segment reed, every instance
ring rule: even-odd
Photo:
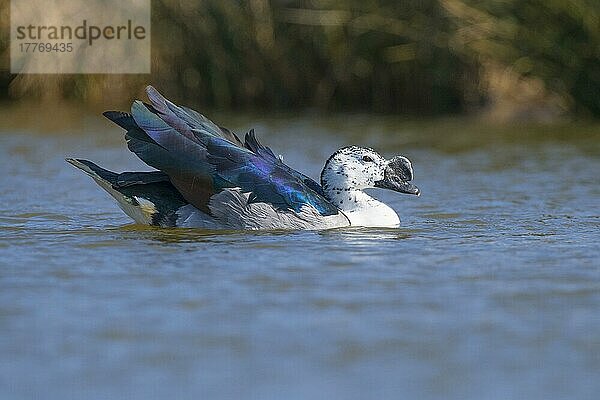
[[[72,99],[92,104],[104,103],[109,92],[112,103],[121,104],[140,92],[146,83],[152,83],[181,102],[196,106],[238,110],[283,109],[356,110],[414,115],[482,113],[500,118],[542,118],[568,114],[600,117],[600,12],[597,0],[410,0],[404,1],[348,0],[279,1],[267,0],[207,0],[199,2],[152,1],[152,74],[132,76],[86,75],[50,76],[16,76],[5,73],[0,75],[1,97],[14,101],[33,98],[45,101]],[[2,69],[7,70],[8,45],[7,12],[3,9],[0,36],[0,52],[4,55]]]

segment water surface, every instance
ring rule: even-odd
[[[523,399],[595,399],[600,391],[600,319],[599,206],[600,137],[596,126],[491,128],[461,121],[409,122],[376,117],[346,116],[327,119],[295,118],[235,119],[235,128],[257,127],[259,135],[292,165],[316,178],[325,158],[341,145],[354,144],[376,147],[386,155],[404,154],[413,161],[421,198],[373,190],[373,194],[395,208],[403,219],[400,229],[347,229],[316,232],[223,232],[137,228],[90,179],[63,161],[66,156],[87,158],[116,171],[144,168],[126,149],[118,129],[92,125],[82,131],[47,134],[11,129],[0,134],[0,354],[0,391],[6,399],[207,398],[305,399],[314,398]]]

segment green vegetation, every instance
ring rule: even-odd
[[[285,109],[314,108],[326,110],[358,110],[417,115],[432,115],[482,112],[500,119],[544,119],[566,114],[600,117],[600,2],[593,0],[414,0],[393,1],[353,0],[275,1],[271,0],[208,0],[197,2],[153,1],[152,21],[153,76],[72,75],[68,76],[27,76],[1,75],[2,96],[11,99],[73,99],[95,104],[104,102],[109,91],[113,102],[127,101],[147,83],[153,83],[170,96],[190,105],[231,109]],[[8,29],[2,29],[0,52],[8,54]]]

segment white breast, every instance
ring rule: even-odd
[[[344,211],[344,213],[348,218],[350,220],[351,226],[374,227],[398,227],[400,224],[400,219],[394,210],[385,204],[378,201],[371,201],[367,207],[363,207],[348,211]]]

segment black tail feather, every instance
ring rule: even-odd
[[[188,204],[177,190],[171,183],[167,175],[159,171],[143,172],[132,172],[114,173],[103,168],[88,160],[67,158],[66,161],[80,169],[95,180],[100,186],[115,198],[124,212],[139,223],[165,227],[177,226],[177,210]]]

